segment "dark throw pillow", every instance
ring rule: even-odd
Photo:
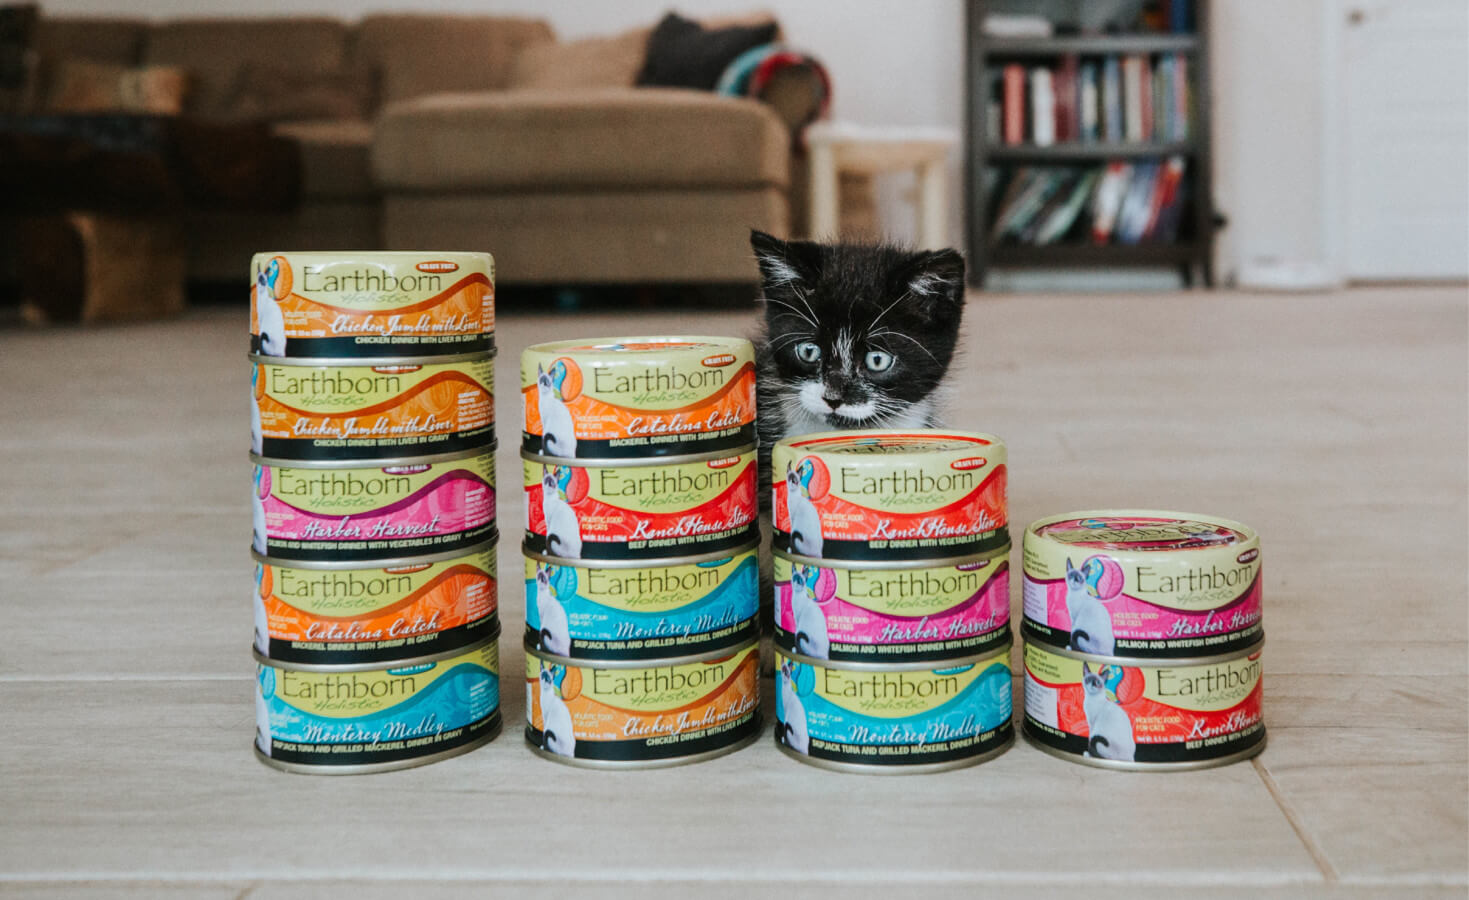
[[[648,39],[644,64],[636,83],[641,86],[661,86],[713,90],[726,67],[745,51],[775,40],[779,28],[774,22],[753,26],[735,26],[716,29],[706,29],[698,23],[669,12],[657,25]]]

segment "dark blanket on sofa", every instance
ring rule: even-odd
[[[301,154],[297,141],[273,135],[265,124],[209,124],[172,117],[128,115],[59,115],[51,116],[0,117],[0,189],[6,213],[48,213],[66,209],[124,213],[163,213],[188,209],[287,213],[298,205],[301,183]]]

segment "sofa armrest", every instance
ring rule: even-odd
[[[790,134],[777,115],[759,101],[677,89],[610,88],[575,91],[519,91],[442,94],[389,105],[378,119],[373,146],[373,171],[378,184],[389,190],[409,191],[478,190],[506,192],[530,190],[788,186]]]

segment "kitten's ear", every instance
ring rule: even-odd
[[[965,261],[953,248],[936,251],[925,251],[917,253],[894,271],[895,289],[909,294],[932,312],[939,315],[955,311],[963,306],[965,289]]]
[[[750,241],[761,272],[764,291],[768,295],[786,294],[793,285],[808,284],[816,280],[820,269],[820,259],[817,245],[807,242],[786,242],[764,232],[752,229]]]

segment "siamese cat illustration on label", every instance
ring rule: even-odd
[[[809,737],[805,711],[794,684],[794,671],[797,664],[786,658],[781,664],[779,674],[778,732],[781,743],[801,754],[809,754]]]
[[[1110,610],[1103,604],[1116,597],[1121,591],[1123,582],[1118,564],[1104,556],[1093,556],[1085,561],[1080,568],[1074,568],[1070,559],[1066,560],[1066,603],[1071,622],[1070,648],[1078,651],[1107,656],[1114,655],[1115,643]]]
[[[536,381],[539,407],[543,431],[543,451],[546,455],[564,458],[572,458],[576,456],[577,441],[573,418],[563,396],[562,387],[568,374],[567,363],[563,360],[558,360],[547,370],[538,365]]]
[[[540,665],[539,683],[540,687],[539,698],[542,717],[542,748],[549,752],[568,757],[574,757],[576,741],[570,712],[562,696],[562,687],[567,671],[564,666],[555,665],[547,666],[543,661]]]
[[[536,569],[536,609],[540,625],[538,646],[543,651],[561,656],[569,656],[571,648],[569,620],[559,595],[562,590],[574,595],[576,587],[576,576],[574,571],[547,564],[537,564]],[[571,584],[566,584],[568,577]]]
[[[815,472],[813,464],[808,458],[793,467],[788,464],[786,474],[786,498],[787,514],[790,524],[790,546],[793,553],[818,558],[822,556],[823,542],[820,517],[810,495],[810,484]]]
[[[1082,664],[1083,705],[1089,733],[1088,746],[1084,755],[1098,758],[1131,762],[1135,759],[1136,745],[1131,720],[1116,700],[1108,696],[1109,685],[1104,675],[1121,679],[1122,671],[1118,667],[1105,665],[1094,672],[1084,660]],[[1109,687],[1115,689],[1115,683]]]
[[[816,598],[817,582],[821,573],[820,568],[796,564],[792,566],[790,582],[790,595],[795,628],[794,649],[797,653],[820,659],[828,659],[830,654],[830,644],[825,616]]]
[[[564,467],[550,467],[542,466],[542,508],[546,526],[546,554],[569,559],[579,559],[582,554],[582,538],[576,514],[568,501],[565,489],[571,477],[571,469]]]

